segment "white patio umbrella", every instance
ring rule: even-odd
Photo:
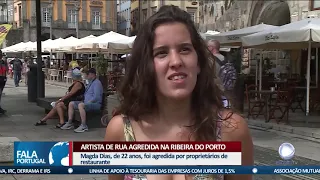
[[[98,51],[103,49],[107,49],[108,45],[108,43],[114,41],[122,39],[129,37],[112,31],[109,32],[95,38],[91,39],[91,41],[90,42],[86,42],[76,46],[75,50],[83,50],[94,51]]]
[[[73,51],[75,46],[80,43],[80,39],[76,38],[72,36],[70,37],[69,37],[65,39],[64,40],[59,42],[60,43],[53,47],[52,46],[52,51],[55,52],[71,52]]]
[[[241,37],[256,33],[258,32],[265,31],[265,30],[277,27],[278,26],[275,26],[264,24],[263,23],[258,25],[248,27],[241,29],[230,31],[213,35],[209,35],[208,34],[207,39],[214,39],[219,41],[221,45],[226,46],[241,46],[242,44]]]
[[[109,42],[119,41],[120,40],[129,38],[129,37],[112,31],[110,32],[105,34],[98,37],[97,36],[97,41],[99,49],[106,50],[108,49],[108,46]]]
[[[55,39],[53,40],[49,39],[43,42],[42,43],[42,50],[48,52],[50,52],[52,49],[52,52],[55,48],[59,47],[59,45],[63,44],[65,39],[61,38],[57,38],[59,39]]]
[[[207,40],[208,36],[213,35],[219,34],[221,32],[209,30],[205,33],[200,33],[201,37],[205,40]]]
[[[19,42],[21,43],[18,43],[8,47],[2,49],[2,52],[6,53],[15,52],[20,52],[18,50],[22,48],[22,46],[23,48],[25,43],[23,42]]]
[[[25,43],[23,48],[22,49],[23,52],[31,52],[29,51],[33,52],[37,51],[37,43],[36,42],[32,42],[30,41]]]
[[[297,49],[308,48],[307,72],[306,76],[307,80],[306,103],[306,115],[310,114],[309,113],[310,77],[311,47],[318,47],[320,43],[320,18],[310,18],[295,22],[285,25],[281,26],[278,28],[272,29],[262,32],[250,35],[242,38],[243,45],[246,47],[251,47],[269,49]],[[318,73],[318,61],[316,57],[316,70]],[[315,80],[318,81],[318,79]]]
[[[129,37],[115,41],[111,42],[108,43],[108,47],[109,51],[112,51],[114,53],[129,53],[131,51],[134,41],[136,37],[137,36],[131,36],[133,37]]]

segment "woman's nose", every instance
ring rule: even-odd
[[[174,51],[175,52],[171,52],[170,57],[170,67],[174,67],[176,68],[182,66],[183,63],[180,55],[178,52]]]

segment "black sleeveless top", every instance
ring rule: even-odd
[[[77,83],[81,83],[81,87],[82,86],[80,90],[79,90],[74,94],[70,97],[68,99],[64,100],[64,104],[66,104],[66,105],[70,103],[68,102],[75,101],[83,101],[84,99],[85,87],[84,83],[78,81],[78,82],[73,83],[68,89],[68,92],[70,92],[75,84]]]

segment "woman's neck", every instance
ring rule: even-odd
[[[176,101],[170,100],[163,98],[158,98],[158,109],[156,113],[157,115],[158,121],[168,124],[172,124],[185,125],[183,126],[189,125],[192,118],[191,105],[191,99],[182,100]]]

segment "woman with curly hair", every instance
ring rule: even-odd
[[[245,120],[239,115],[230,109],[225,109],[222,102],[223,94],[215,83],[215,70],[212,56],[207,48],[206,44],[198,33],[189,14],[175,6],[164,6],[146,21],[140,30],[135,40],[124,80],[119,92],[120,100],[120,105],[115,115],[110,121],[106,130],[105,141],[112,141],[203,141],[209,142],[224,141],[240,141],[242,145],[242,165],[253,165],[253,143]],[[214,179],[219,180],[250,180],[252,175],[181,175],[175,174],[173,175],[109,175],[109,180],[137,179],[146,180],[179,180],[192,179],[196,180],[203,179],[210,180]]]

